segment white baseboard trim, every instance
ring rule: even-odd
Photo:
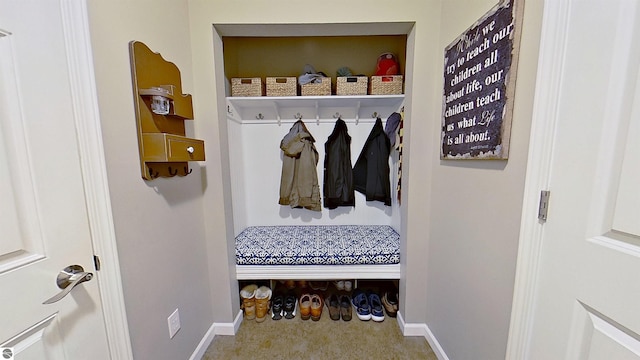
[[[236,334],[243,319],[243,313],[241,309],[236,316],[233,323],[214,323],[213,325],[215,330],[214,331],[215,335],[221,335],[232,336]]]
[[[236,334],[242,321],[243,317],[242,311],[239,311],[233,323],[213,323],[204,336],[189,359],[192,360],[200,360],[204,355],[206,351],[216,335],[228,336],[232,336]]]
[[[427,341],[432,349],[439,360],[449,360],[449,358],[446,354],[434,335],[429,328],[425,323],[405,323],[401,312],[398,312],[397,319],[399,325],[402,332],[404,336],[423,336]]]

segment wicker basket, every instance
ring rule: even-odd
[[[370,95],[389,95],[402,94],[403,84],[403,75],[388,75],[386,76],[371,76],[371,84]]]
[[[320,96],[331,95],[331,77],[323,77],[321,83],[310,83],[301,85],[301,96]]]
[[[266,77],[266,96],[297,96],[297,77]]]
[[[258,77],[253,78],[231,78],[231,90],[232,96],[236,97],[245,96],[263,96],[263,91],[262,80]]]
[[[365,76],[347,76],[343,77],[337,77],[336,84],[336,95],[367,95],[368,83],[368,78]]]

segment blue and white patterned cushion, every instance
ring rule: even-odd
[[[391,226],[385,225],[308,225],[306,226],[252,226],[247,228],[236,237],[236,259],[238,265],[360,265],[383,264],[398,264],[400,260],[399,235]]]

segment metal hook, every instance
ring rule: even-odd
[[[338,112],[337,112],[332,116],[337,119],[341,118],[341,114]]]
[[[152,168],[148,168],[151,179],[153,179],[158,178],[160,174],[159,173],[159,172],[154,173]]]
[[[192,173],[193,169],[187,169],[189,168],[185,166],[184,169],[185,175],[183,176],[186,176]]]
[[[261,113],[259,113],[256,117],[256,119],[261,120],[265,119],[264,118],[263,114]]]
[[[298,113],[295,115],[294,116],[297,120],[301,120],[302,119],[302,115],[299,113]]]
[[[372,115],[373,118],[377,118],[378,117],[378,113],[376,112],[375,111]]]
[[[169,171],[170,176],[174,176],[178,174],[178,170],[176,168],[175,172],[173,172],[171,167],[169,165],[168,169],[168,173]]]

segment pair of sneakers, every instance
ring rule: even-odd
[[[378,322],[384,321],[384,310],[379,296],[372,292],[367,293],[357,288],[352,295],[352,304],[357,315],[360,320],[365,321],[372,320]]]
[[[351,292],[352,288],[352,284],[353,284],[351,280],[337,280],[333,282],[335,284],[334,285],[338,291],[344,291]]]

